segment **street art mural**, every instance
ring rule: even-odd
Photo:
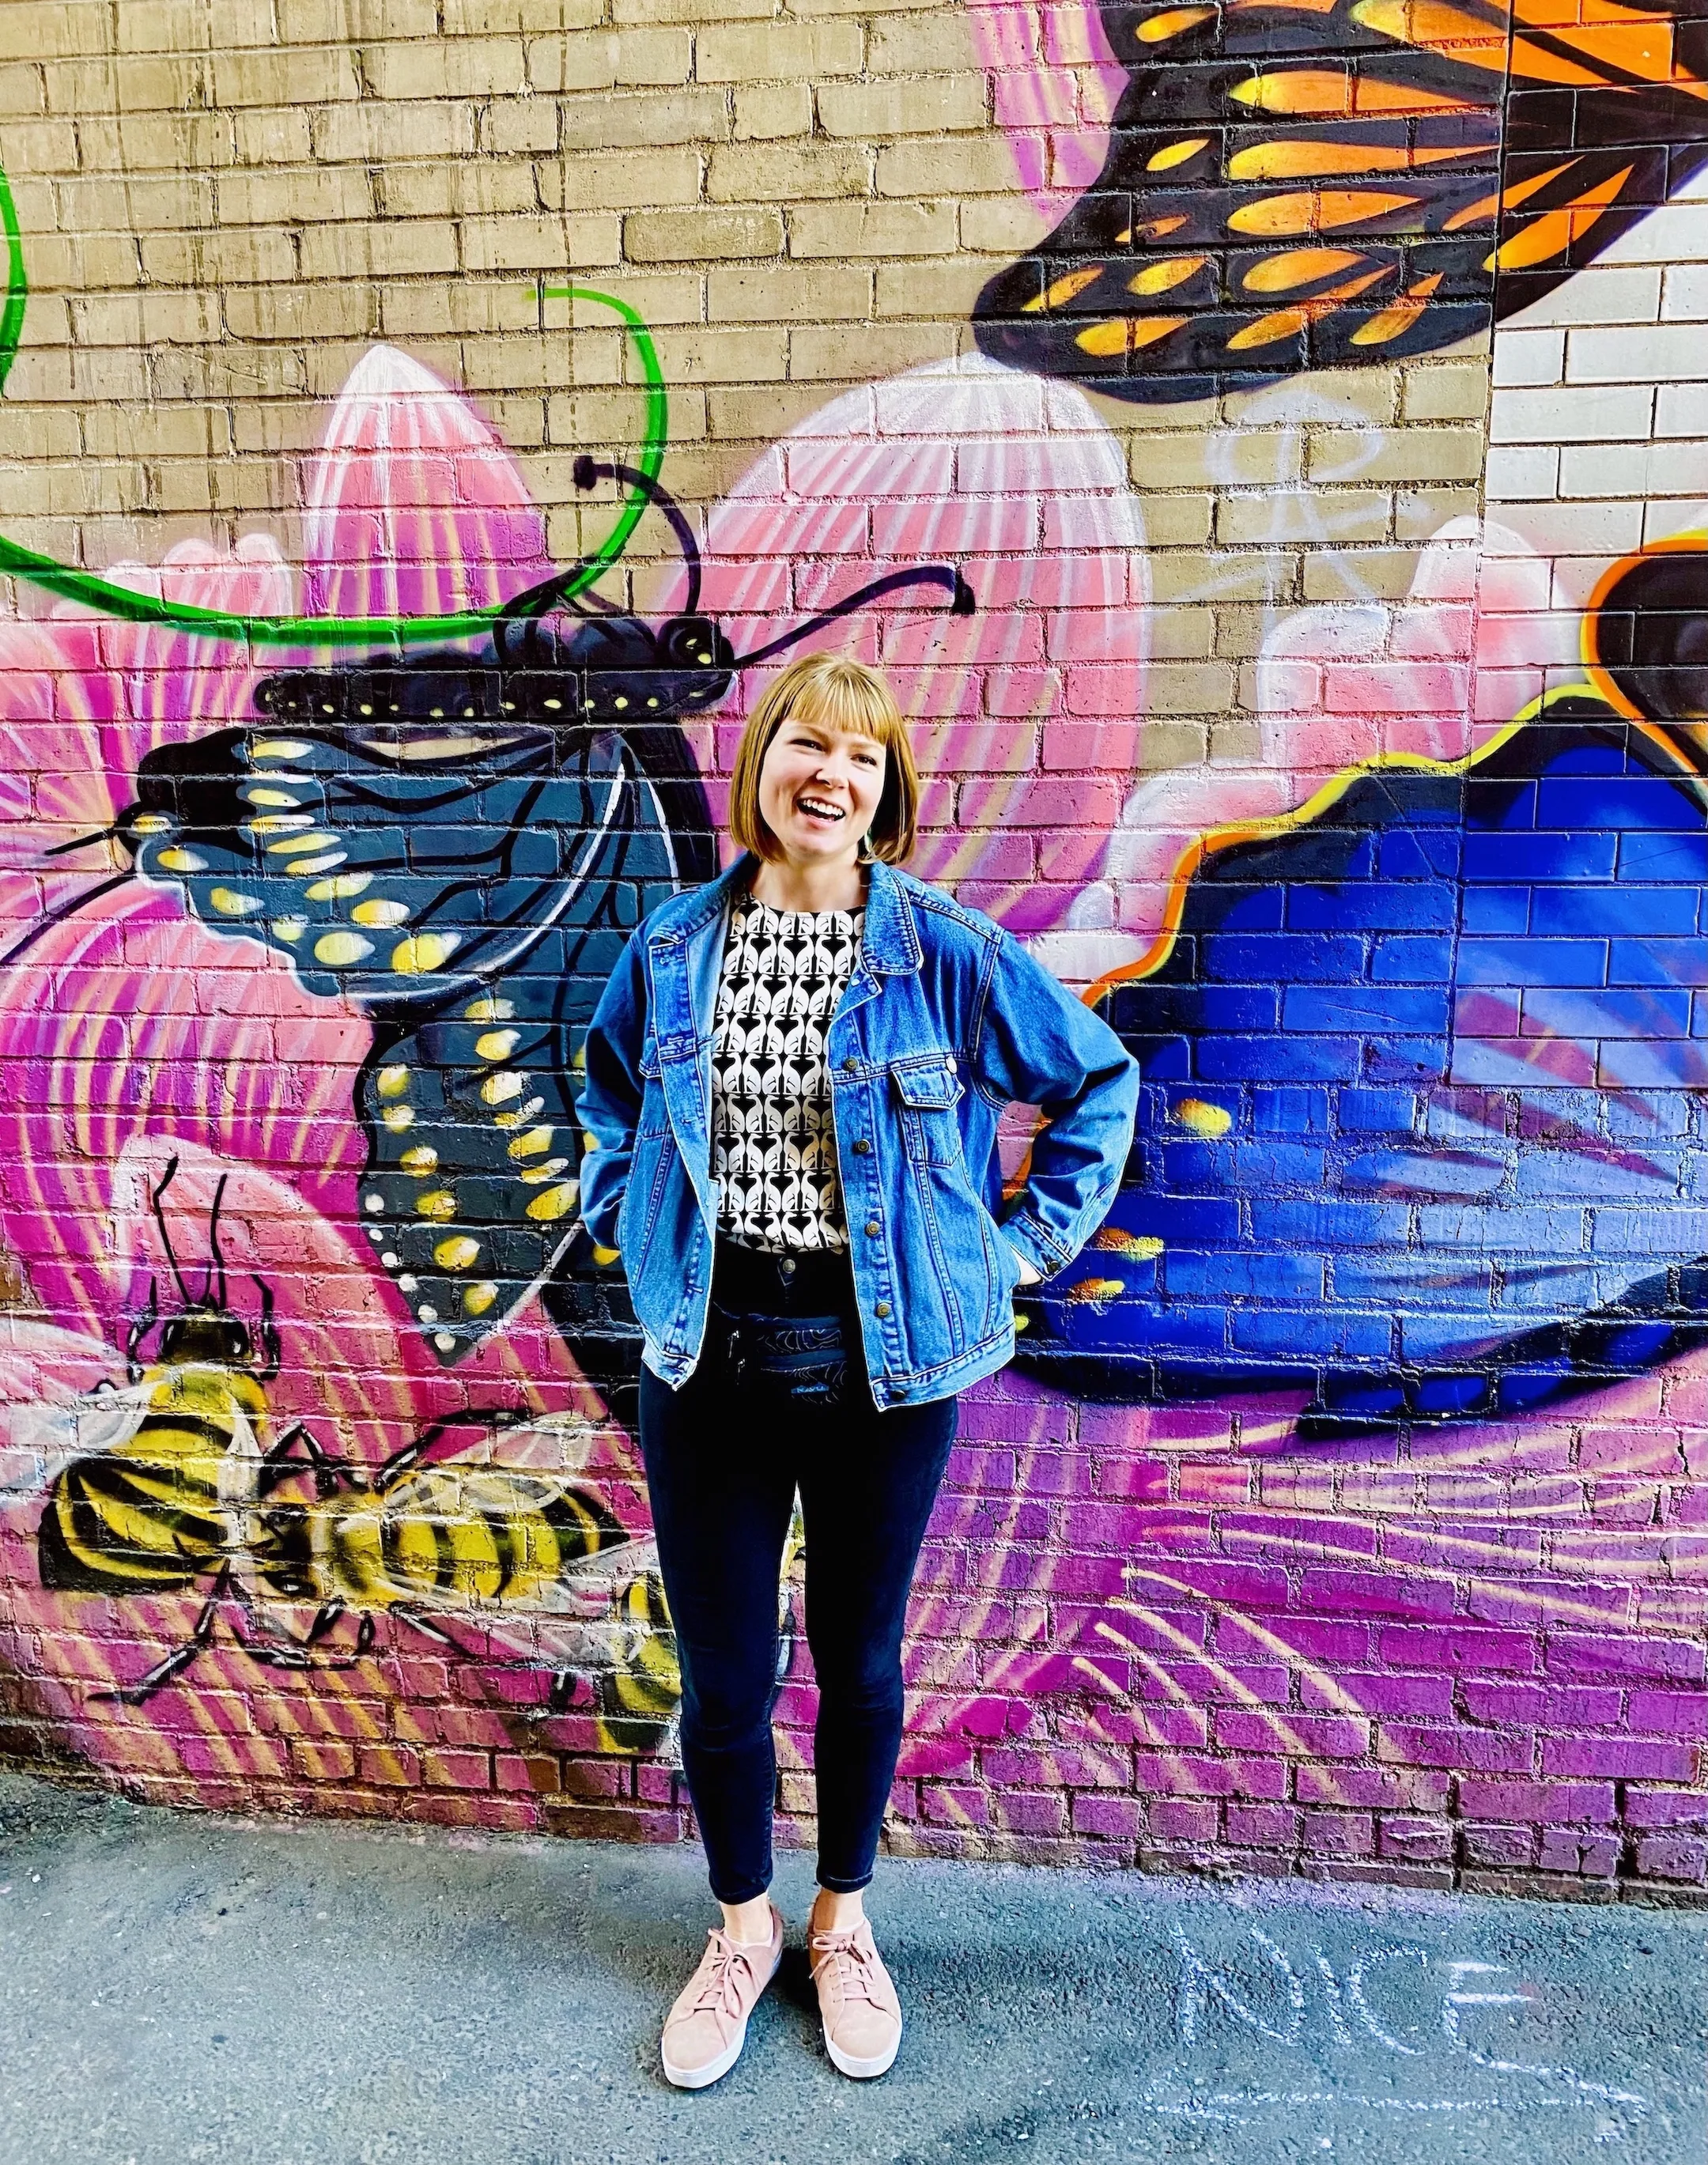
[[[1708,503],[1626,479],[1635,516],[1563,550],[1557,503],[1490,471],[1479,506],[1380,535],[1405,575],[1383,587],[1292,456],[1310,430],[1339,430],[1342,481],[1379,465],[1388,436],[1344,387],[1400,356],[1494,351],[1496,441],[1539,442],[1531,355],[1594,316],[1597,276],[1703,229],[1708,134],[1695,22],[1634,7],[1083,6],[971,0],[966,17],[1041,232],[982,285],[962,353],[829,397],[704,507],[671,494],[671,386],[619,275],[550,296],[584,324],[623,325],[632,440],[573,466],[596,545],[558,563],[533,493],[477,403],[396,345],[373,345],[317,418],[294,556],[266,529],[93,572],[0,540],[24,601],[0,625],[0,1550],[9,1712],[106,1777],[204,1803],[403,1810],[492,1825],[570,1825],[589,1800],[644,1833],[683,1829],[670,1770],[676,1674],[630,1430],[637,1351],[619,1262],[578,1222],[578,1041],[621,941],[662,895],[711,875],[734,738],[768,670],[809,643],[880,661],[911,718],[926,788],[916,870],[994,915],[1109,1015],[1145,1070],[1136,1147],[1109,1222],[1074,1267],[1020,1298],[1015,1367],[970,1398],[915,1604],[898,1843],[1061,1855],[1074,1842],[1434,1876],[1473,1868],[1700,1879],[1708,1429]],[[1244,492],[1268,522],[1241,562],[1183,595],[1153,535],[1169,508],[1120,432],[1164,407],[1220,507]],[[1236,577],[1256,623],[1238,736],[1161,757],[1178,610]],[[791,1652],[778,1705],[804,1765],[812,1681]],[[26,266],[14,227],[0,378],[22,334]],[[630,562],[643,519],[668,557]]]

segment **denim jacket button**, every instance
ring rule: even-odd
[[[851,1072],[857,1071],[858,1065],[857,1058],[851,1055],[844,1057],[841,1063],[843,1072]]]
[[[870,1154],[872,1147],[870,1141],[863,1136],[856,1140],[851,1146],[854,1155],[863,1156]]]
[[[891,1304],[886,1301],[879,1301],[875,1304],[873,1313],[879,1320],[887,1320],[892,1313]]]
[[[878,1237],[881,1231],[881,1225],[879,1221],[876,1219],[867,1220],[864,1230],[867,1235],[871,1237]]]

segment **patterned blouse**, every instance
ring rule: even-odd
[[[830,1019],[859,955],[865,912],[780,913],[750,896],[735,904],[723,959],[713,1040],[713,1172],[720,1188],[719,1230],[743,1246],[775,1252],[788,1250],[846,1251],[847,1235],[838,1181],[825,1041]]]

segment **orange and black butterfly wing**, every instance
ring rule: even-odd
[[[1131,68],[1102,174],[1045,244],[989,282],[976,309],[979,343],[992,357],[1140,402],[1199,398],[1315,368],[1390,359],[1458,342],[1558,282],[1708,159],[1708,102],[1690,65],[1691,40],[1671,17],[1603,0],[1515,0],[1547,24],[1524,22],[1484,0],[1224,0],[1220,6],[1166,3],[1104,9],[1111,43]]]

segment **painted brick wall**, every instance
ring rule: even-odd
[[[1704,611],[1708,611],[1708,237],[1700,97],[1662,9],[1637,61],[1568,6],[1540,43],[1381,14],[1006,0],[13,0],[0,22],[0,155],[15,210],[0,425],[0,1664],[6,1750],[161,1800],[675,1839],[692,1831],[670,1741],[675,1681],[632,1440],[634,1344],[618,1267],[577,1230],[575,1050],[601,977],[637,910],[714,865],[722,777],[762,671],[733,661],[804,622],[892,672],[931,779],[918,869],[997,917],[1110,1015],[1145,1066],[1139,1140],[1110,1224],[1080,1262],[1021,1305],[1021,1358],[969,1397],[916,1602],[894,1850],[1577,1893],[1700,1894],[1708,1879],[1708,1416]],[[780,1813],[787,1839],[811,1840],[810,1666],[791,1625]],[[531,639],[488,614],[583,556],[619,635],[563,607]],[[604,466],[656,461],[704,561],[698,601],[671,521]],[[859,599],[873,579],[953,566],[978,606],[951,616],[945,581]],[[638,630],[699,612],[672,677]]]

